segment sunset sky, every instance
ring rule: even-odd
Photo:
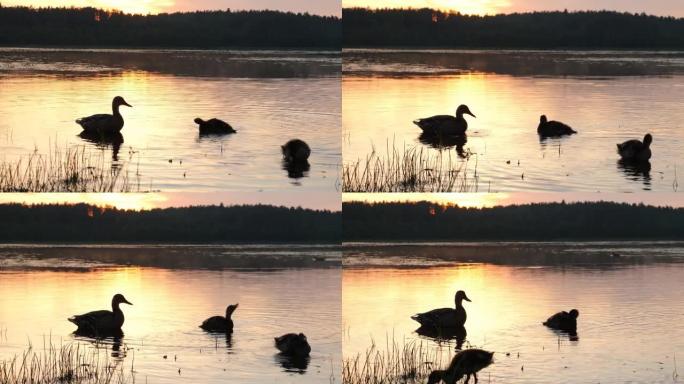
[[[298,12],[306,12],[323,15],[334,15],[339,16],[341,12],[340,0],[213,0],[4,0],[0,2],[5,6],[19,5],[40,7],[49,6],[55,7],[62,6],[73,6],[80,7],[89,6],[108,9],[118,9],[126,12],[147,14],[152,13],[184,11],[228,9],[238,10],[251,9],[271,9]]]
[[[684,17],[684,1],[680,0],[555,0],[343,0],[343,7],[364,7],[379,8],[410,7],[417,8],[426,7],[447,10],[454,10],[469,14],[488,14],[567,9],[571,10],[614,10],[632,12],[644,12],[657,15],[668,16]]]

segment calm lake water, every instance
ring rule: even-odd
[[[208,191],[225,190],[248,191],[302,188],[313,191],[335,191],[338,183],[341,152],[339,140],[340,114],[340,53],[332,51],[227,51],[3,49],[0,55],[0,161],[15,162],[37,152],[43,155],[85,146],[88,155],[104,162],[106,167],[123,168],[136,190],[187,191]],[[96,113],[111,113],[111,99],[117,95],[123,96],[134,108],[121,107],[125,123],[122,133],[124,142],[117,150],[109,143],[96,143],[80,138],[81,128],[73,120]],[[310,169],[294,178],[283,167],[280,145],[293,138],[300,138],[311,145]],[[197,117],[207,118],[218,117],[230,123],[239,133],[233,135],[199,137],[197,125],[192,120]]]
[[[681,293],[684,288],[684,243],[582,243],[574,245],[554,244],[517,244],[517,257],[523,259],[526,247],[535,263],[522,260],[518,263],[484,262],[459,262],[461,256],[469,253],[476,259],[483,249],[491,249],[491,260],[510,251],[512,244],[485,245],[471,244],[422,245],[423,254],[414,258],[415,246],[398,246],[357,244],[345,249],[345,263],[352,262],[343,272],[343,321],[344,327],[343,356],[347,359],[365,351],[373,341],[382,350],[388,337],[399,343],[421,342],[430,351],[440,351],[443,357],[454,353],[455,341],[439,342],[415,333],[418,324],[409,318],[413,314],[436,308],[453,306],[454,292],[463,288],[472,302],[464,302],[468,316],[466,324],[467,335],[464,347],[481,347],[495,352],[495,363],[480,374],[481,382],[502,383],[674,383],[680,382],[681,357],[684,353],[684,308],[681,304]],[[551,313],[579,308],[577,341],[548,329],[541,324]],[[569,263],[555,257],[561,254],[568,255]],[[551,255],[546,261],[538,256],[545,253]],[[619,253],[620,257],[606,258],[611,253]]]
[[[466,191],[575,191],[604,192],[669,191],[678,190],[678,167],[682,167],[684,142],[684,52],[583,52],[411,50],[344,50],[343,55],[343,155],[345,164],[362,163],[373,152],[382,158],[393,147],[402,153],[405,148],[421,148],[434,155],[441,150],[462,165],[466,160],[458,159],[457,150],[470,155],[467,166],[470,177]],[[421,130],[411,122],[417,118],[454,113],[459,104],[467,104],[477,118],[466,116],[468,122],[467,141],[461,146],[444,146],[420,139]],[[650,166],[632,167],[619,163],[615,144],[630,139],[642,139],[645,133],[653,134],[652,156]],[[580,133],[569,137],[541,140],[535,131],[542,114],[570,125]]]
[[[159,267],[139,266],[136,254],[150,255],[149,247],[57,247],[48,252],[41,246],[31,253],[26,246],[3,247],[0,251],[3,262],[0,273],[0,360],[6,360],[25,351],[30,341],[37,352],[41,352],[45,338],[56,344],[80,343],[85,348],[99,348],[127,372],[134,365],[136,382],[163,383],[221,383],[236,381],[248,383],[317,383],[340,382],[341,327],[339,251],[329,247],[309,247],[299,252],[299,257],[324,256],[338,261],[337,266],[313,268],[280,268],[273,264],[270,269],[181,269],[160,267],[166,263],[158,257]],[[95,345],[92,339],[73,337],[74,326],[65,318],[92,310],[110,308],[111,295],[122,292],[135,305],[122,307],[126,317],[123,329],[125,334],[117,353],[111,341]],[[294,367],[278,356],[272,338],[288,332],[304,332],[313,348],[307,366]],[[205,318],[225,313],[225,306],[240,303],[234,315],[235,329],[231,339],[206,333],[197,327]],[[275,246],[245,246],[249,255],[258,252],[279,254]],[[111,254],[128,254],[127,266],[113,262]],[[165,253],[192,252],[192,247],[168,247]],[[226,246],[226,258],[238,258],[236,247]],[[290,247],[281,247],[281,255],[297,256]]]

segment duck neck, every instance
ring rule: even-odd
[[[120,105],[115,103],[112,103],[112,111],[114,116],[121,116],[119,110]]]
[[[462,302],[464,301],[461,299],[459,299],[455,301],[455,306],[458,310],[458,308],[463,308]]]
[[[118,312],[122,312],[120,308],[120,303],[115,301],[112,301],[112,311],[116,313]]]

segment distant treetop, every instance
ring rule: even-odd
[[[118,11],[93,8],[64,8],[0,7],[0,46],[140,47],[218,48],[340,48],[343,26],[339,17],[276,11],[206,11],[165,13],[150,15],[128,14]]]
[[[610,11],[590,11],[572,12],[564,11],[517,13],[480,16],[476,15],[464,15],[457,12],[446,12],[427,8],[417,9],[383,9],[345,8],[343,12],[344,28],[343,47],[439,47],[462,48],[530,48],[553,49],[557,48],[622,49],[684,49],[684,18],[650,16],[645,14],[635,14]]]

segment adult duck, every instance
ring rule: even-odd
[[[310,148],[307,143],[299,139],[292,139],[285,144],[281,146],[282,153],[285,161],[291,163],[302,163],[307,161],[309,157],[311,152]]]
[[[453,135],[464,135],[467,129],[468,124],[463,115],[466,114],[476,117],[469,109],[467,105],[461,105],[457,108],[455,116],[447,115],[440,115],[414,120],[413,123],[420,127],[425,132],[434,134]]]
[[[538,134],[542,136],[558,136],[569,135],[577,133],[577,132],[567,125],[561,122],[552,120],[553,121],[548,121],[546,115],[540,115],[540,122],[537,129]]]
[[[563,331],[572,332],[576,331],[577,327],[577,320],[579,313],[577,309],[573,309],[568,312],[562,311],[557,313],[548,318],[543,324],[544,325],[550,328]]]
[[[204,120],[198,117],[194,119],[194,122],[199,125],[199,132],[201,135],[222,134],[228,134],[235,133],[238,132],[229,125],[229,124],[222,120],[214,118],[208,120]]]
[[[236,310],[239,304],[232,305],[228,305],[225,312],[225,317],[221,316],[214,316],[207,319],[199,326],[206,331],[213,332],[229,333],[233,331],[234,323],[233,325],[232,316],[233,312]]]
[[[133,107],[125,101],[121,96],[116,96],[112,102],[112,114],[98,114],[81,118],[76,120],[77,124],[81,125],[84,131],[89,132],[103,134],[111,134],[120,132],[124,125],[124,120],[118,109],[121,105]]]
[[[478,382],[477,373],[493,363],[493,356],[494,352],[490,352],[485,350],[473,348],[461,351],[454,356],[450,364],[446,370],[435,370],[430,373],[428,380],[428,384],[436,384],[442,381],[448,384],[454,384],[464,376],[466,376],[465,383],[468,383],[472,374],[476,383]]]
[[[311,348],[304,333],[295,334],[297,333],[289,333],[278,337],[274,338],[276,347],[282,354],[292,356],[304,357],[309,355]]]
[[[648,161],[651,157],[651,153],[650,146],[652,142],[652,137],[650,134],[646,134],[643,139],[643,142],[635,139],[633,140],[629,140],[617,145],[617,151],[623,160],[632,161]]]
[[[98,336],[103,336],[121,333],[121,328],[124,322],[124,314],[120,308],[120,304],[124,304],[133,305],[121,294],[117,294],[113,296],[111,303],[112,311],[105,310],[95,311],[73,316],[67,319],[78,327],[76,333]]]
[[[467,315],[463,305],[463,300],[471,302],[463,290],[458,290],[455,296],[455,308],[441,308],[432,310],[428,312],[416,314],[410,318],[420,323],[422,327],[445,328],[458,328],[463,327],[466,321]]]

